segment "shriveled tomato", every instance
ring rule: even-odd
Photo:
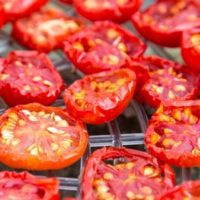
[[[69,17],[64,13],[60,10],[51,8],[47,8],[34,13],[29,17],[20,19],[15,22],[13,26],[12,36],[21,44],[29,48],[44,52],[48,52],[54,49],[60,48],[63,41],[67,39],[67,37],[81,30],[84,26],[84,22],[78,18]]]
[[[86,123],[93,124],[100,124],[112,120],[122,113],[126,107],[133,96],[135,91],[136,83],[136,75],[131,70],[125,69],[118,69],[120,70],[115,70],[86,76],[82,79],[75,82],[68,88],[64,91],[64,100],[67,107],[71,115],[75,117],[80,119]]]
[[[196,99],[198,95],[199,89],[199,76],[193,73],[186,67],[172,61],[167,60],[156,56],[149,56],[145,57],[134,58],[133,60],[132,67],[134,71],[134,66],[138,66],[142,67],[148,71],[150,77],[147,82],[144,83],[142,88],[140,92],[140,100],[148,104],[153,107],[158,107],[162,103],[166,103],[170,104],[172,102],[176,100],[181,100]]]
[[[112,22],[106,21],[96,22],[93,25],[77,34],[68,39],[64,44],[64,50],[67,56],[72,63],[80,70],[84,73],[87,74],[95,73],[112,69],[117,69],[122,67],[126,67],[129,65],[131,57],[140,55],[146,50],[146,45],[139,39],[127,30],[122,28],[118,25]]]
[[[180,46],[181,36],[183,31],[190,29],[195,26],[200,24],[200,3],[195,0],[158,0],[151,5],[145,10],[142,12],[138,12],[132,17],[132,21],[135,27],[139,33],[147,39],[153,42],[163,46],[172,47],[176,47]]]
[[[98,200],[117,199],[143,199],[147,200],[149,199],[153,199],[162,192],[166,191],[174,185],[174,173],[170,167],[166,164],[161,163],[154,157],[144,152],[139,151],[130,149],[122,148],[117,148],[111,147],[109,148],[103,148],[95,151],[87,160],[85,168],[83,172],[82,183],[82,199],[85,200],[94,199]],[[113,165],[109,164],[115,157],[124,161]]]
[[[182,184],[178,186],[173,189],[170,190],[160,198],[158,199],[161,200],[196,200],[200,199],[200,181],[188,181],[190,182],[185,182]]]
[[[40,104],[32,103],[34,104],[21,105],[8,109],[0,118],[0,161],[9,166],[15,168],[20,168],[34,170],[46,170],[63,168],[70,165],[79,159],[83,154],[87,145],[88,135],[81,121],[75,120],[69,115],[67,111],[64,111],[60,108],[50,107],[46,107]]]
[[[0,172],[0,191],[1,189],[0,195],[0,199],[5,200],[55,200],[59,200],[59,194],[58,187],[59,183],[57,179],[53,178],[39,178],[32,175],[26,172],[18,173],[14,172],[4,171],[5,172]]]
[[[191,29],[184,32],[183,34],[181,46],[182,55],[184,60],[191,69],[197,72],[200,72],[200,66],[199,62],[200,58],[200,27]]]
[[[175,102],[170,106],[163,106],[161,105],[157,111],[152,117],[146,132],[145,139],[147,148],[152,154],[156,156],[160,159],[166,162],[174,165],[183,167],[198,166],[200,165],[200,117],[200,100],[189,101],[183,101]]]
[[[79,14],[92,21],[103,20],[109,20],[122,23],[128,20],[134,12],[138,10],[142,2],[142,0],[74,0],[73,3]]]
[[[2,5],[7,19],[10,20],[15,20],[18,18],[24,17],[29,15],[33,12],[37,10],[48,2],[48,0],[0,0],[0,5]]]
[[[47,105],[55,101],[58,96],[63,88],[63,81],[61,77],[52,64],[47,55],[43,53],[39,53],[35,51],[13,51],[4,59],[2,60],[2,64],[0,67],[0,94],[6,103],[11,106],[19,104],[24,104],[34,102],[43,103],[41,104]]]

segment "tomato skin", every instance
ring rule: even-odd
[[[143,1],[144,0],[130,0],[128,4],[119,6],[117,5],[113,5],[109,8],[110,7],[104,8],[103,6],[103,2],[99,1],[98,3],[97,1],[97,7],[95,8],[88,8],[86,7],[88,6],[84,5],[84,1],[80,0],[74,0],[73,2],[76,9],[78,13],[82,15],[84,17],[92,21],[99,21],[108,20],[113,21],[118,23],[122,23],[126,21],[130,18],[132,14],[138,10]],[[107,0],[106,2],[110,2],[111,1]]]
[[[46,54],[33,51],[11,51],[6,58],[2,59],[2,65],[0,69],[0,95],[8,105],[12,106],[20,104],[25,104],[33,102],[37,102],[46,105],[48,105],[56,100],[64,86],[63,81],[61,77],[49,59]],[[27,83],[29,85],[28,81],[32,80],[33,76],[38,76],[40,75],[44,77],[47,75],[54,81],[49,88],[42,88],[42,82],[31,82],[29,88],[27,92],[24,88]],[[30,69],[21,68],[20,64],[31,65]],[[23,77],[23,81],[20,81],[20,73],[27,75]],[[31,86],[40,87],[39,91],[37,90],[31,89]],[[6,79],[2,77],[6,74],[10,75]],[[15,84],[12,83],[15,81]],[[12,95],[12,98],[9,97]],[[18,61],[19,65],[17,63]],[[41,74],[40,72],[41,69]],[[43,81],[45,80],[40,80]]]
[[[53,8],[46,8],[32,14],[31,16],[17,20],[13,24],[12,36],[21,44],[30,49],[37,50],[41,52],[49,52],[55,49],[58,49],[62,47],[62,42],[75,33],[83,29],[85,25],[84,21],[78,18],[68,16],[60,10]]]
[[[145,135],[145,141],[147,148],[150,153],[166,163],[171,164],[175,166],[182,167],[194,167],[200,165],[200,159],[198,147],[199,147],[198,134],[199,124],[198,120],[199,118],[200,100],[191,100],[189,101],[175,101],[169,105],[161,105],[153,115],[150,121],[147,129]],[[164,139],[168,139],[169,141],[164,143]]]
[[[187,0],[182,3],[186,4],[182,6],[180,0],[157,0],[144,11],[135,13],[132,17],[132,22],[134,26],[141,35],[145,38],[159,45],[169,47],[179,47],[181,42],[181,38],[183,31],[187,30],[199,25],[199,20],[197,20],[199,16],[200,6],[199,2],[194,0]],[[187,12],[197,18],[191,20],[187,19]],[[176,5],[175,2],[179,8],[172,10],[176,14],[172,13],[170,14],[169,10],[174,8],[172,7]],[[163,20],[166,20],[166,24],[163,25]],[[164,6],[162,5],[166,5],[166,9]],[[159,28],[160,25],[163,28]],[[159,13],[159,9],[161,10]],[[187,10],[188,7],[188,12]],[[179,11],[180,8],[180,13]]]
[[[2,171],[0,174],[1,183],[0,185],[1,191],[0,198],[6,200],[6,199],[10,199],[12,195],[15,196],[17,195],[17,199],[24,200],[29,200],[37,198],[37,200],[59,200],[59,192],[58,188],[59,184],[58,180],[54,178],[39,178],[32,175],[27,172],[21,172],[21,173],[6,171]]]
[[[2,6],[0,4],[0,28],[4,25],[5,21],[6,21],[4,11]]]
[[[46,4],[49,1],[47,0],[19,0],[15,1],[11,0],[8,2],[4,2],[4,0],[0,0],[0,4],[2,4],[4,9],[5,15],[9,22],[10,21],[15,21],[17,19],[28,16],[29,15],[33,12],[39,10],[39,8]],[[10,7],[9,7],[5,5],[8,5],[9,3]]]
[[[0,132],[3,134],[4,127],[7,131],[8,128],[4,126],[7,121],[9,117],[12,113],[16,113],[19,115],[24,110],[37,113],[42,112],[49,114],[48,118],[50,123],[54,122],[51,116],[52,113],[57,115],[69,123],[65,129],[69,134],[52,133],[43,130],[43,126],[41,128],[38,121],[35,122],[34,127],[26,118],[26,122],[30,128],[27,136],[24,135],[20,136],[20,134],[25,132],[13,132],[14,138],[23,141],[17,145],[13,145],[12,141],[8,139],[4,140],[2,136],[0,139],[0,159],[2,163],[9,166],[18,169],[37,170],[55,170],[63,168],[68,166],[74,163],[81,158],[84,153],[87,146],[88,140],[88,134],[83,124],[80,120],[76,120],[69,115],[67,111],[60,108],[54,107],[46,107],[40,104],[32,103],[33,104],[20,105],[8,109],[4,114],[0,116],[0,124],[1,128]],[[41,151],[37,146],[37,155],[31,153],[31,147],[35,144],[40,147]],[[68,140],[68,134],[71,141],[70,146],[66,143],[64,147],[62,143],[64,140]],[[56,150],[52,148],[52,143],[56,143],[57,149]],[[46,150],[49,152],[45,154]],[[22,139],[26,136],[25,140]],[[40,119],[40,125],[42,122]],[[37,143],[38,140],[41,143]],[[54,125],[49,125],[48,127]],[[15,154],[15,157],[12,155]],[[65,147],[66,145],[67,149]]]
[[[101,174],[100,176],[100,170],[102,170],[102,166],[104,161],[113,159],[118,158],[123,158],[127,161],[125,162],[131,161],[135,161],[144,159],[149,165],[153,164],[152,165],[160,170],[164,176],[163,180],[164,184],[164,188],[160,187],[160,193],[162,191],[161,190],[166,191],[166,189],[172,188],[174,185],[174,178],[175,176],[173,171],[170,167],[169,165],[160,163],[157,159],[148,154],[147,153],[131,149],[110,147],[106,148],[105,147],[95,151],[91,154],[86,162],[86,164],[83,172],[82,181],[82,198],[83,200],[87,200],[96,199],[95,191],[94,188],[94,184],[93,184],[96,177],[101,178],[99,177],[103,175]],[[120,177],[124,177],[123,176],[118,174],[119,178],[119,179],[113,180],[113,182],[112,183],[108,183],[108,186],[113,190],[109,193],[113,194],[112,191],[116,191],[114,189],[116,186],[117,188],[122,194],[124,190],[127,191],[129,186],[130,185],[126,185],[124,186],[120,182],[121,188],[116,184],[120,181]],[[105,164],[104,171],[112,172],[117,173],[117,169],[116,171],[112,170],[112,166],[108,165],[110,164]],[[141,186],[146,184],[147,178],[142,184],[138,181],[139,177],[136,177],[138,182],[138,187],[140,184]],[[135,172],[136,176],[139,175],[139,170],[140,164]],[[124,196],[113,196],[120,199],[125,199]],[[144,165],[141,160],[141,165]],[[155,183],[151,182],[152,186]],[[126,170],[128,169],[124,169],[124,173]],[[131,186],[132,190],[134,189]]]
[[[159,200],[178,200],[187,199],[196,200],[200,198],[200,181],[187,181],[189,182],[185,182],[168,191],[168,192],[160,197]]]
[[[123,112],[129,103],[134,94],[136,86],[136,78],[135,73],[127,69],[120,69],[118,70],[110,71],[86,76],[82,79],[74,82],[70,87],[65,90],[64,95],[64,100],[68,110],[69,110],[70,114],[76,118],[80,119],[86,123],[91,124],[99,124],[104,123],[110,121],[114,119]],[[103,85],[112,80],[115,82],[110,82],[111,87],[115,87],[116,84],[118,88],[112,91],[108,85],[107,91],[105,88],[101,89],[99,87],[100,84]],[[123,84],[118,87],[117,83],[121,78],[124,82]],[[80,92],[86,92],[81,96],[77,98],[81,98],[76,100],[77,94],[83,94]],[[94,89],[93,84],[96,85]],[[79,106],[79,101],[81,102]]]
[[[192,44],[192,37],[199,34],[200,36],[200,28],[198,27],[197,27],[190,30],[185,31],[182,36],[181,46],[181,50],[182,56],[185,62],[192,70],[196,72],[200,72],[200,63],[199,65],[198,61],[200,58],[200,50],[199,46],[194,46],[196,45]],[[199,43],[195,44],[198,45],[198,44]]]

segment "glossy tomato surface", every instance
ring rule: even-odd
[[[142,57],[131,59],[133,60],[132,64],[129,68],[135,71],[135,67],[140,67],[144,72],[142,78],[144,82],[139,81],[141,88],[139,96],[140,101],[144,102],[148,104],[153,107],[158,107],[161,103],[165,103],[169,104],[176,100],[178,101],[191,99],[195,99],[198,97],[199,87],[199,75],[192,73],[190,69],[189,70],[187,66],[183,66],[175,62],[167,60],[163,58],[155,56],[145,56],[147,57]],[[146,74],[147,72],[149,75],[149,80]],[[140,75],[142,72],[140,70]]]
[[[196,200],[200,199],[200,181],[188,181],[190,182],[185,182],[179,186],[177,186],[173,189],[170,190],[160,198],[158,199],[161,200]]]
[[[60,48],[63,41],[67,39],[68,36],[70,36],[79,31],[84,27],[84,22],[78,18],[69,17],[64,13],[60,10],[53,8],[46,8],[32,14],[31,16],[17,20],[13,25],[12,36],[21,44],[31,49],[37,50],[43,52],[48,52],[55,49]]]
[[[55,178],[39,178],[30,174],[26,172],[18,173],[14,172],[2,171],[4,172],[0,172],[0,191],[1,189],[0,198],[3,200],[12,200],[10,199],[17,200],[59,200],[59,193],[58,189],[59,183]]]
[[[73,2],[77,12],[86,18],[92,21],[101,20],[109,20],[122,23],[128,20],[134,12],[138,10],[142,2],[142,0],[74,0]]]
[[[93,199],[97,200],[118,199],[146,199],[144,200],[152,199],[152,200],[163,192],[165,192],[174,185],[174,174],[171,168],[166,164],[161,163],[154,157],[144,152],[139,151],[130,149],[109,147],[110,148],[103,148],[95,151],[87,160],[85,168],[83,172],[82,181],[82,200],[89,200]],[[111,164],[113,159],[119,158],[119,161],[115,164]]]
[[[181,36],[183,31],[190,29],[195,26],[200,24],[200,3],[195,0],[158,0],[142,12],[138,12],[132,16],[132,21],[135,27],[140,34],[147,39],[159,45],[170,47],[176,47],[180,46]]]
[[[19,104],[24,104],[28,103],[37,102],[42,104],[47,105],[54,102],[59,95],[63,87],[63,81],[61,77],[49,59],[46,54],[33,51],[14,51],[9,53],[6,58],[1,59],[0,74],[0,95],[8,105],[13,106]]]
[[[184,32],[182,37],[181,50],[183,58],[187,65],[191,67],[190,68],[196,72],[200,72],[200,66],[199,62],[200,58],[200,27],[196,27],[196,28],[191,29]]]
[[[113,120],[125,110],[134,94],[136,85],[136,75],[131,70],[125,69],[120,69],[118,70],[109,71],[85,76],[83,79],[75,81],[70,87],[65,90],[64,95],[64,100],[68,110],[69,110],[70,114],[76,118],[80,119],[86,123],[91,124],[99,124],[107,122]]]
[[[5,15],[8,20],[13,20],[13,21],[19,18],[24,17],[29,15],[33,12],[37,10],[48,2],[48,0],[0,0],[0,5],[2,5],[4,10]]]
[[[200,100],[189,101],[183,101],[175,102],[170,106],[163,106],[161,105],[151,119],[148,126],[145,137],[145,141],[148,149],[150,153],[162,160],[168,163],[176,166],[185,167],[191,167],[200,165],[200,129]]]
[[[0,118],[0,161],[10,167],[31,170],[41,170],[60,169],[70,165],[79,159],[83,154],[87,145],[88,137],[86,130],[81,122],[72,118],[68,113],[60,108],[52,107],[46,107],[40,104],[32,103],[34,104],[21,105],[8,109]]]
[[[86,74],[90,74],[99,72],[113,69],[117,69],[128,66],[130,62],[130,58],[134,56],[140,56],[146,50],[146,45],[139,39],[127,30],[112,22],[106,21],[96,22],[88,28],[73,36],[67,40],[64,44],[64,49],[65,53],[69,59],[75,66],[77,68]]]

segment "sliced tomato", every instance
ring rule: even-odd
[[[24,17],[29,15],[33,12],[37,10],[48,2],[48,0],[0,0],[0,5],[2,5],[6,16],[8,20],[15,20],[19,18]]]
[[[175,187],[175,188],[170,190],[160,198],[158,199],[161,200],[196,200],[200,199],[200,181],[187,181],[189,182],[184,182],[184,183],[180,185]]]
[[[8,109],[0,118],[0,161],[10,167],[31,170],[41,170],[60,169],[69,166],[80,158],[83,154],[86,148],[88,139],[87,131],[84,127],[82,122],[74,119],[69,115],[67,111],[63,111],[61,108],[51,107],[46,107],[40,104],[32,103],[34,104],[21,105]]]
[[[82,79],[75,82],[68,88],[64,91],[64,100],[67,107],[72,116],[80,119],[86,123],[93,124],[100,124],[114,119],[123,112],[126,107],[133,96],[135,91],[136,83],[136,75],[131,70],[125,69],[118,69],[120,70],[115,70],[86,76]]]
[[[200,3],[195,0],[158,0],[142,12],[138,12],[132,16],[132,21],[135,27],[140,34],[147,39],[155,43],[163,46],[172,47],[176,47],[180,46],[181,36],[183,31],[190,29],[195,26],[200,24]]]
[[[59,193],[58,189],[59,183],[57,179],[53,178],[39,178],[32,175],[26,172],[18,173],[14,172],[4,171],[5,172],[0,172],[0,191],[1,189],[0,198],[3,200],[12,200],[10,199],[17,200],[59,200]]]
[[[163,106],[161,105],[157,111],[152,117],[146,132],[145,139],[147,148],[153,155],[166,162],[173,165],[178,166],[184,167],[199,166],[200,164],[200,119],[200,100],[189,101],[183,101],[175,102],[169,106]]]
[[[114,23],[107,21],[93,23],[93,25],[70,38],[64,43],[64,49],[65,53],[69,59],[75,66],[77,68],[86,74],[96,73],[98,72],[125,67],[129,65],[131,57],[140,55],[146,50],[146,45],[139,39],[127,30],[123,29],[118,25]]]
[[[165,192],[174,185],[174,173],[170,167],[166,164],[161,163],[154,157],[144,152],[139,151],[130,149],[109,147],[96,150],[88,159],[85,167],[83,172],[82,181],[82,200],[97,199],[105,200],[110,199],[155,199],[155,197],[163,192]],[[109,164],[115,157],[124,161],[113,165]]]
[[[12,36],[21,44],[31,49],[32,49],[44,52],[48,52],[55,49],[60,48],[63,41],[67,39],[68,36],[70,36],[79,31],[84,27],[84,23],[81,19],[77,18],[70,17],[68,16],[60,10],[52,8],[46,8],[32,14],[31,16],[17,20],[13,25]]]
[[[193,73],[186,67],[172,61],[167,60],[163,58],[155,56],[149,56],[145,57],[134,58],[133,60],[132,67],[134,71],[134,66],[139,66],[145,70],[148,70],[149,77],[148,81],[144,82],[141,90],[139,99],[153,107],[158,107],[162,103],[169,104],[176,100],[178,101],[184,100],[195,99],[198,97],[199,89],[199,76]]]
[[[103,20],[109,20],[122,23],[128,20],[134,12],[138,10],[142,2],[142,0],[74,0],[73,2],[77,12],[86,18],[92,21]]]
[[[189,67],[193,70],[197,72],[200,72],[200,66],[199,62],[200,56],[200,27],[191,29],[184,32],[183,34],[181,46],[182,55],[184,60]]]
[[[0,68],[0,94],[6,103],[11,106],[19,104],[24,104],[34,102],[43,103],[41,104],[47,105],[55,101],[58,96],[63,88],[63,81],[61,77],[52,64],[47,55],[43,53],[39,53],[35,51],[13,51],[4,59],[2,60],[2,64]]]

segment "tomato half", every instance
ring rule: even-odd
[[[172,47],[176,47],[180,46],[181,36],[183,31],[190,29],[195,26],[200,24],[200,3],[195,0],[158,0],[151,5],[145,10],[142,12],[137,12],[134,16],[133,14],[132,20],[133,24],[137,30],[142,36],[151,41],[155,43],[163,46]]]
[[[133,58],[132,68],[131,66],[130,69],[139,66],[145,70],[143,71],[147,70],[150,78],[145,82],[144,82],[140,92],[140,96],[139,99],[153,107],[158,107],[161,103],[165,103],[169,104],[176,100],[184,100],[195,99],[198,97],[199,87],[199,76],[193,73],[189,70],[187,66],[183,66],[175,62],[167,60],[163,58],[155,56],[147,56],[145,57]]]
[[[157,111],[152,117],[146,132],[145,139],[148,150],[154,155],[160,159],[170,164],[183,167],[198,166],[200,165],[200,117],[200,100],[189,101],[183,101],[175,102],[170,106],[163,106],[161,105]]]
[[[68,36],[70,36],[79,31],[84,27],[84,22],[78,18],[69,17],[64,13],[60,10],[51,8],[46,8],[32,14],[31,16],[17,20],[13,25],[12,36],[21,44],[31,49],[32,49],[44,52],[48,52],[55,49],[60,48],[63,41],[67,39]]]
[[[127,21],[131,16],[134,12],[138,10],[142,2],[142,0],[74,0],[73,2],[77,12],[86,18],[92,21],[103,20],[109,20],[121,23]]]
[[[196,200],[200,199],[200,181],[188,181],[190,182],[185,182],[179,186],[175,187],[175,188],[170,190],[160,198],[158,199],[161,200]]]
[[[43,103],[41,104],[47,105],[55,101],[58,96],[63,88],[63,81],[61,77],[45,53],[39,53],[35,51],[13,51],[4,59],[2,60],[2,64],[0,67],[0,95],[8,105],[13,106],[19,104],[24,104],[34,102]]]
[[[155,197],[163,192],[165,192],[174,185],[174,173],[170,167],[166,164],[161,163],[154,157],[144,152],[139,151],[130,149],[109,147],[110,148],[103,148],[95,151],[87,160],[85,168],[83,172],[82,183],[82,199],[85,200],[96,199],[94,200],[121,199],[143,199],[147,200],[151,199],[155,199]],[[116,158],[124,159],[122,163],[118,163],[113,165],[109,164],[111,160]]]
[[[181,46],[181,50],[183,58],[187,65],[190,66],[191,69],[197,72],[200,72],[200,66],[199,62],[200,56],[200,27],[191,29],[184,32],[183,34]]]
[[[21,105],[8,109],[0,118],[0,161],[10,167],[33,170],[46,170],[63,168],[70,165],[79,159],[83,154],[86,148],[88,139],[87,132],[82,123],[82,122],[74,119],[65,111],[59,108],[53,107],[46,107],[40,104],[32,103],[34,104]]]
[[[0,5],[2,5],[6,16],[8,20],[15,20],[19,18],[24,17],[29,15],[33,12],[37,10],[48,2],[48,0],[0,0]]]
[[[0,172],[0,191],[1,189],[0,195],[0,199],[5,200],[55,200],[59,200],[59,193],[58,189],[59,183],[57,179],[53,178],[39,178],[32,175],[26,172],[18,173],[14,172],[4,171],[5,172]]]
[[[99,124],[104,123],[110,121],[114,119],[123,112],[129,103],[134,94],[136,85],[136,75],[131,71],[127,69],[121,69],[85,76],[83,79],[75,81],[70,87],[65,90],[64,95],[64,100],[67,107],[71,115],[89,124]]]
[[[112,22],[106,21],[96,22],[93,25],[68,39],[64,44],[64,49],[65,53],[69,59],[75,66],[77,68],[86,74],[96,73],[99,72],[128,66],[130,62],[130,58],[134,56],[140,56],[146,50],[146,45],[139,39],[127,30]]]

